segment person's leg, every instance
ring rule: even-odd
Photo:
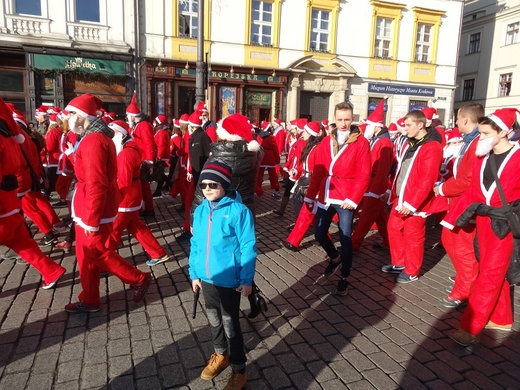
[[[121,243],[121,238],[124,231],[128,226],[132,218],[129,212],[118,212],[117,216],[113,223],[113,229],[108,238],[105,244],[105,246],[107,249],[115,251]],[[135,211],[138,213],[140,211]]]
[[[32,220],[42,233],[47,234],[52,232],[53,224],[48,219],[42,209],[38,207],[37,201],[34,195],[36,192],[29,192],[22,197],[21,202],[23,211],[28,218]]]
[[[264,191],[262,186],[264,178],[265,167],[260,167],[258,172],[257,175],[257,180],[255,190],[255,192],[259,197],[263,195]]]
[[[307,207],[302,207],[299,213],[294,227],[288,237],[286,241],[295,247],[299,247],[300,243],[308,229],[313,220],[315,216]]]
[[[409,275],[414,276],[418,276],[421,268],[424,256],[424,247],[426,228],[426,218],[418,216],[408,216],[404,218],[404,224],[403,237],[406,250],[404,252],[405,267],[404,272]]]
[[[316,220],[315,237],[318,242],[325,251],[331,260],[334,259],[336,262],[339,255],[338,251],[334,245],[328,233],[330,225],[332,221],[333,216],[336,214],[336,210],[331,206],[326,210],[319,207],[316,214]]]
[[[166,251],[163,249],[146,224],[142,220],[139,216],[139,211],[134,211],[126,214],[130,214],[130,220],[127,228],[131,235],[133,235],[142,246],[146,252],[150,255],[152,259],[157,259],[162,257],[166,255]]]
[[[362,211],[359,219],[357,225],[352,234],[352,243],[354,251],[359,251],[362,244],[366,235],[369,231],[376,220],[383,207],[384,209],[384,203],[380,200],[366,195],[363,199]]]
[[[395,207],[392,207],[389,218],[388,223],[388,235],[390,247],[391,264],[395,266],[405,266],[405,253],[406,249],[404,242],[404,221],[402,217],[395,209]]]
[[[153,198],[151,190],[150,183],[142,179],[141,180],[142,193],[144,205],[144,211],[147,212],[153,212],[154,210]]]
[[[338,223],[341,247],[341,251],[340,255],[342,263],[341,274],[341,278],[346,278],[350,275],[350,271],[352,266],[352,240],[351,236],[352,232],[352,224],[353,220],[354,210],[344,209],[337,205],[333,205],[338,215],[339,219],[339,225]]]
[[[267,168],[270,184],[271,189],[275,191],[279,191],[280,186],[276,172],[276,168],[272,167],[271,168]]]

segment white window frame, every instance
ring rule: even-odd
[[[390,18],[381,17],[377,17],[376,24],[376,35],[374,45],[374,57],[392,59],[392,43],[394,23],[394,19]],[[390,24],[390,28],[388,30],[388,36],[384,33],[387,29],[387,24]],[[384,47],[386,43],[387,47]],[[388,53],[385,55],[385,51]]]
[[[182,11],[182,5],[187,3],[189,11],[193,8],[193,4],[197,4],[197,8],[200,3],[199,0],[178,0],[179,18],[179,36],[189,38],[197,38],[198,33],[198,12],[188,11]],[[181,18],[188,22],[189,30],[188,34],[180,33]],[[193,30],[197,31],[197,35],[193,35]],[[200,0],[201,1],[205,0]]]
[[[415,57],[415,62],[431,63],[432,44],[431,40],[434,32],[434,25],[426,23],[418,23],[417,30]],[[425,55],[424,52],[426,47],[427,49],[426,59],[424,59]],[[429,26],[429,31],[427,35],[425,30]],[[425,40],[426,36],[428,36],[428,40]]]
[[[513,74],[514,73],[510,72],[508,73],[501,74],[500,73],[499,78],[498,97],[505,97],[510,96],[512,85],[512,78]]]
[[[253,0],[251,10],[251,35],[250,40],[252,45],[272,46],[273,40],[273,32],[274,28],[273,24],[274,4],[269,1],[257,0]],[[253,3],[259,3],[259,20],[254,19]],[[254,41],[253,36],[254,36],[253,29],[254,26],[259,26],[258,41]],[[264,27],[269,27],[271,31],[270,35],[264,34]],[[268,4],[271,6],[271,10],[269,11],[264,10],[264,5]],[[264,15],[270,15],[270,21],[264,21]],[[268,42],[263,42],[266,37]]]
[[[520,21],[516,21],[518,22],[511,23],[506,26],[506,36],[505,45],[509,45],[514,44],[519,42],[520,34]]]
[[[480,52],[481,48],[481,39],[482,35],[481,32],[475,32],[477,33],[469,34],[468,41],[468,49],[467,53],[470,54],[476,53]],[[478,40],[473,41],[472,38],[473,37],[477,36],[478,34]],[[474,49],[473,45],[474,47],[476,43],[476,47]]]
[[[311,9],[311,19],[310,38],[309,43],[311,51],[328,52],[330,51],[331,23],[331,17],[332,15],[330,11],[316,8]],[[322,24],[325,20],[322,16],[325,14],[329,15],[327,21],[328,25],[328,29],[321,28]],[[326,47],[322,47],[321,40],[322,36],[326,36]],[[314,20],[318,21],[318,27],[311,27]],[[316,37],[313,41],[313,34],[316,34]]]

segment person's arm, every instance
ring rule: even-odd
[[[239,290],[245,296],[249,295],[251,291],[252,282],[255,274],[257,253],[254,220],[252,212],[245,205],[241,205],[235,224],[235,232],[237,236],[237,240],[240,246],[240,285]]]

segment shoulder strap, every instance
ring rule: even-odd
[[[494,155],[490,155],[488,159],[490,163],[491,170],[493,174],[501,200],[504,206],[508,205],[501,183],[498,177],[497,170],[496,162],[494,157],[496,157]]]
[[[36,175],[34,170],[23,148],[21,144],[19,144],[20,149],[29,168],[31,173],[31,175],[35,176]]]

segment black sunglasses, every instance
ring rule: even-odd
[[[211,189],[217,189],[220,184],[218,183],[214,183],[215,182],[211,183],[200,183],[198,184],[199,188],[203,190],[207,188],[208,186]]]

